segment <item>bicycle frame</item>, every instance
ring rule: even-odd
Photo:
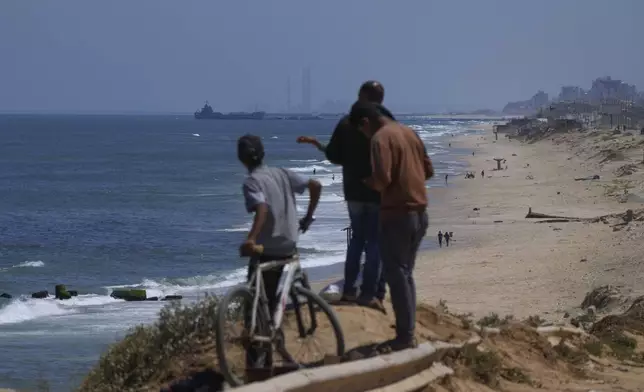
[[[294,257],[285,260],[273,261],[257,264],[254,273],[250,280],[255,282],[255,293],[253,302],[250,331],[251,331],[251,339],[256,341],[271,342],[274,338],[276,332],[281,325],[286,306],[286,302],[297,273],[301,272],[299,258],[296,254]],[[264,311],[266,315],[270,315],[266,293],[263,285],[262,272],[268,270],[288,265],[289,267],[285,279],[278,305],[273,316],[271,326],[271,336],[260,336],[254,334],[257,321],[257,313],[259,306],[260,296],[263,302]]]

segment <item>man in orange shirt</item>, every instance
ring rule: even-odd
[[[417,251],[428,227],[428,216],[426,210],[428,201],[425,183],[434,173],[432,164],[422,141],[413,130],[383,115],[383,111],[378,104],[357,102],[351,107],[350,122],[371,139],[372,176],[365,179],[365,183],[381,193],[380,214],[380,230],[379,241],[384,273],[389,287],[396,320],[396,338],[381,346],[385,350],[401,350],[416,346],[414,334],[416,302],[416,291],[413,274]]]

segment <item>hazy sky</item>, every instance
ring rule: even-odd
[[[0,0],[0,111],[94,112],[114,111],[192,112],[207,99],[219,110],[250,109],[257,103],[262,109],[281,110],[286,106],[286,79],[291,74],[293,105],[301,101],[301,69],[312,66],[312,98],[314,107],[328,99],[354,100],[359,83],[370,78],[381,80],[387,91],[385,103],[395,109],[434,110],[485,107],[500,108],[509,100],[526,99],[539,89],[555,94],[562,84],[577,84],[588,88],[593,78],[608,74],[644,88],[644,20],[644,0],[273,0],[102,0]]]

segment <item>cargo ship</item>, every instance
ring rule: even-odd
[[[207,100],[203,106],[204,107],[194,113],[195,119],[219,119],[224,120],[228,119],[249,120],[260,120],[264,119],[266,113],[262,111],[250,112],[235,112],[227,113],[215,112],[209,104]]]

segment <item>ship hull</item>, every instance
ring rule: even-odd
[[[261,120],[265,118],[265,114],[260,112],[261,113],[235,114],[211,114],[207,115],[195,113],[195,119],[220,120]]]

